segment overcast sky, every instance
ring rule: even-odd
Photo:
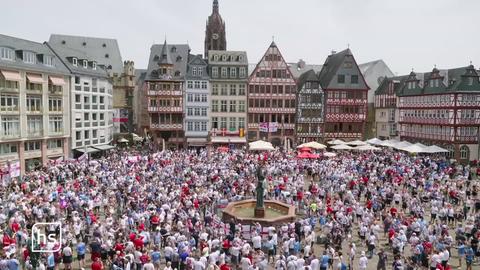
[[[476,67],[480,66],[480,20],[478,16],[480,9],[480,0],[263,0],[219,0],[221,14],[226,23],[227,39],[227,50],[247,50],[249,63],[257,63],[274,37],[277,44],[287,61],[294,62],[302,59],[311,64],[322,64],[330,51],[345,49],[349,43],[358,64],[382,58],[392,70],[400,75],[412,71],[430,71],[435,64],[440,68],[450,68],[468,65],[471,60]],[[116,38],[119,43],[123,59],[134,60],[136,68],[146,68],[150,47],[154,43],[163,43],[165,35],[169,44],[189,43],[193,53],[203,54],[205,22],[212,9],[212,0],[81,0],[77,1],[57,0],[16,0],[2,2],[2,13],[0,17],[1,33],[41,42],[48,40],[51,33]]]

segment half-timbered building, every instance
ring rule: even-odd
[[[284,59],[276,44],[273,41],[249,78],[248,103],[248,140],[252,141],[260,139],[271,141],[275,145],[288,145],[292,146],[294,141],[295,115],[296,91],[296,82],[289,69],[288,65]]]
[[[415,73],[411,72],[399,93],[398,104],[400,115],[400,138],[414,142],[421,142],[425,144],[435,144],[450,150],[449,156],[463,162],[470,160],[478,159],[478,131],[480,124],[480,85],[479,76],[473,65],[441,71],[435,68],[429,73],[423,74],[423,79],[417,77]]]
[[[325,127],[324,136],[326,140],[337,138],[347,140],[361,139],[364,135],[367,111],[367,93],[369,88],[358,66],[350,49],[347,49],[338,53],[333,53],[327,57],[319,76],[320,80],[320,84],[325,94]]]
[[[399,112],[397,108],[397,100],[399,91],[401,90],[408,76],[395,76],[397,77],[384,78],[378,87],[375,92],[374,104],[375,112],[375,137],[382,139],[398,139],[399,134],[398,129]]]

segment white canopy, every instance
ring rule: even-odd
[[[411,153],[427,153],[425,148],[415,144],[407,147],[401,148],[398,150],[402,150]]]
[[[373,138],[366,141],[366,142],[373,145],[381,145],[379,144],[383,143],[383,141],[377,138]]]
[[[427,146],[421,143],[415,143],[414,145],[424,148],[428,147]]]
[[[398,149],[399,149],[411,146],[412,144],[410,142],[406,141],[401,141],[403,142],[400,142],[394,145],[393,148]]]
[[[339,145],[335,145],[331,147],[332,149],[339,150],[349,150],[354,149],[350,146],[345,144],[337,144]]]
[[[366,151],[377,151],[382,149],[379,148],[374,146],[368,145],[361,145],[356,147],[355,147],[351,150]]]
[[[297,148],[301,148],[306,147],[316,149],[324,149],[328,147],[324,145],[314,141],[311,142],[305,143],[298,146],[297,147]]]
[[[335,145],[344,144],[346,143],[342,140],[336,139],[335,140],[329,141],[328,144]]]
[[[356,146],[360,146],[365,145],[368,143],[359,140],[356,140],[348,142],[345,144]]]
[[[433,146],[429,146],[425,148],[425,151],[427,151],[427,153],[447,153],[450,151],[448,150],[435,145],[431,145]]]
[[[395,139],[392,139],[384,141],[379,145],[383,146],[388,147],[394,147],[398,142],[399,144],[399,141]]]
[[[336,153],[330,152],[325,152],[324,151],[323,156],[328,157],[335,157],[338,155]]]
[[[270,151],[274,150],[274,149],[273,145],[269,142],[266,142],[262,140],[260,140],[250,143],[249,144],[249,150],[254,151]]]

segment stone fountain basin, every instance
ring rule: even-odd
[[[281,224],[294,222],[296,218],[295,211],[295,207],[276,200],[264,200],[265,218],[254,218],[254,212],[256,204],[256,200],[252,199],[248,200],[243,200],[229,203],[223,210],[222,219],[225,222],[232,222],[248,225],[252,225],[255,223],[259,223],[263,226],[270,226],[281,225]]]

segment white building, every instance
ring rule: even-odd
[[[210,122],[209,120],[210,114],[209,110],[210,106],[210,90],[209,77],[207,71],[208,64],[202,59],[201,55],[190,55],[187,68],[184,103],[185,120],[184,128],[188,146],[205,146],[207,142],[208,133],[210,129]]]
[[[72,78],[70,82],[71,93],[70,97],[71,107],[71,148],[74,156],[78,156],[85,152],[92,153],[112,148],[109,144],[113,138],[113,131],[112,84],[108,79],[108,75],[103,65],[97,65],[97,60],[88,55],[79,52],[62,45],[52,45],[47,43],[68,68],[72,74]]]
[[[69,82],[70,78],[68,69],[64,65],[46,45],[39,43],[16,38],[0,34],[0,171],[13,171],[12,167],[20,168],[21,173],[34,169],[42,165],[48,164],[49,160],[55,160],[69,155],[68,146],[69,128],[70,124],[69,97],[70,87]]]

